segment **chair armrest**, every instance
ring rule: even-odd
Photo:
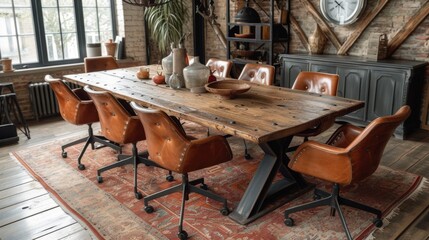
[[[345,148],[336,147],[310,140],[304,143],[297,149],[288,165],[293,170],[308,175],[312,176],[331,182],[342,184],[350,184],[352,177],[352,168],[348,153]]]
[[[231,160],[233,155],[230,147],[227,141],[223,136],[218,135],[214,135],[208,137],[191,141],[189,147],[184,155],[183,166],[183,172],[189,172],[201,169],[212,166]]]

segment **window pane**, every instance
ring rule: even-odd
[[[59,2],[59,6],[62,7],[72,7],[74,6],[73,1],[74,0],[60,0]]]
[[[12,0],[0,0],[0,7],[12,7]]]
[[[110,9],[110,0],[98,0],[98,7],[109,7]]]
[[[16,8],[15,10],[16,14],[17,28],[18,34],[34,34],[33,16],[31,8]]]
[[[38,56],[33,16],[33,13],[31,9],[31,4],[30,0],[15,0],[12,5],[12,1],[6,0],[0,0],[0,11],[0,42],[2,57],[7,57],[11,58],[14,64],[34,63],[38,61]],[[8,6],[10,7],[3,7]]]
[[[35,35],[31,35],[27,36],[22,36],[19,38],[19,42],[21,51],[21,64],[38,62],[38,55],[36,43]]]
[[[13,12],[11,8],[0,8],[0,26],[5,26],[0,28],[0,36],[9,36],[14,35],[16,34],[16,30],[15,25]]]
[[[56,7],[57,5],[57,1],[55,0],[42,0],[42,6],[45,7]]]
[[[96,0],[83,0],[82,3],[84,7],[96,7]]]
[[[96,8],[84,8],[84,21],[85,31],[97,31],[98,29],[97,19],[97,15]]]
[[[77,41],[77,35],[75,34],[64,34],[64,40],[63,38],[64,46],[64,59],[74,59],[79,58],[79,51]]]
[[[29,0],[14,0],[14,6],[17,7],[31,7],[31,1]]]
[[[12,59],[14,63],[19,62],[18,47],[17,42],[15,37],[0,37],[0,45],[2,56],[3,57],[8,57]]]
[[[112,21],[110,13],[110,10],[106,8],[100,8],[99,11],[99,15],[98,13],[99,19],[99,23],[100,29],[101,31],[106,30],[111,30],[112,28]]]
[[[57,9],[55,8],[44,8],[43,11],[43,19],[45,28],[45,32],[46,34],[51,33],[59,33],[60,31],[59,21]]]
[[[61,24],[61,31],[62,29],[63,33],[70,32],[76,32],[76,26],[75,22],[74,9],[72,8],[60,8]]]
[[[62,48],[61,39],[61,35],[59,34],[46,34],[46,40],[48,56],[49,61],[61,60],[63,59]]]

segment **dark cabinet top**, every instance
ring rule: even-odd
[[[283,61],[286,59],[297,59],[311,61],[316,61],[329,62],[341,64],[355,64],[374,67],[403,68],[409,69],[410,68],[419,68],[427,66],[427,62],[421,61],[404,60],[394,59],[377,60],[369,59],[365,58],[367,57],[353,56],[331,55],[320,55],[298,54],[281,54],[280,57]]]

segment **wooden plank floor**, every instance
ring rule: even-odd
[[[9,145],[0,147],[0,240],[15,239],[74,239],[78,240],[87,239],[97,239],[88,231],[82,225],[58,205],[42,185],[31,176],[20,163],[10,157],[8,153],[23,148],[40,144],[67,136],[81,135],[85,134],[87,130],[86,126],[76,126],[66,123],[59,118],[42,121],[41,123],[34,123],[30,125],[31,137],[29,141],[24,134],[19,133],[20,140],[18,144]]]
[[[58,118],[30,124],[32,139],[28,140],[23,134],[19,134],[20,139],[19,143],[0,147],[0,240],[14,239],[95,239],[95,237],[70,215],[65,212],[50,196],[48,192],[36,181],[26,171],[21,165],[9,156],[9,152],[66,137],[80,136],[86,134],[87,126],[75,126],[67,123]],[[429,132],[422,130],[417,132],[405,141],[393,138],[391,140],[386,148],[382,164],[391,168],[416,173],[429,179]],[[426,209],[401,235],[398,239],[412,239],[420,240],[429,239],[429,209]],[[325,140],[329,133],[322,136]],[[95,129],[99,129],[96,124]]]

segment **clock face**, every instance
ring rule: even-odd
[[[323,15],[328,21],[340,25],[347,25],[353,23],[358,19],[359,15],[363,12],[366,2],[365,0],[320,0],[320,8]]]

